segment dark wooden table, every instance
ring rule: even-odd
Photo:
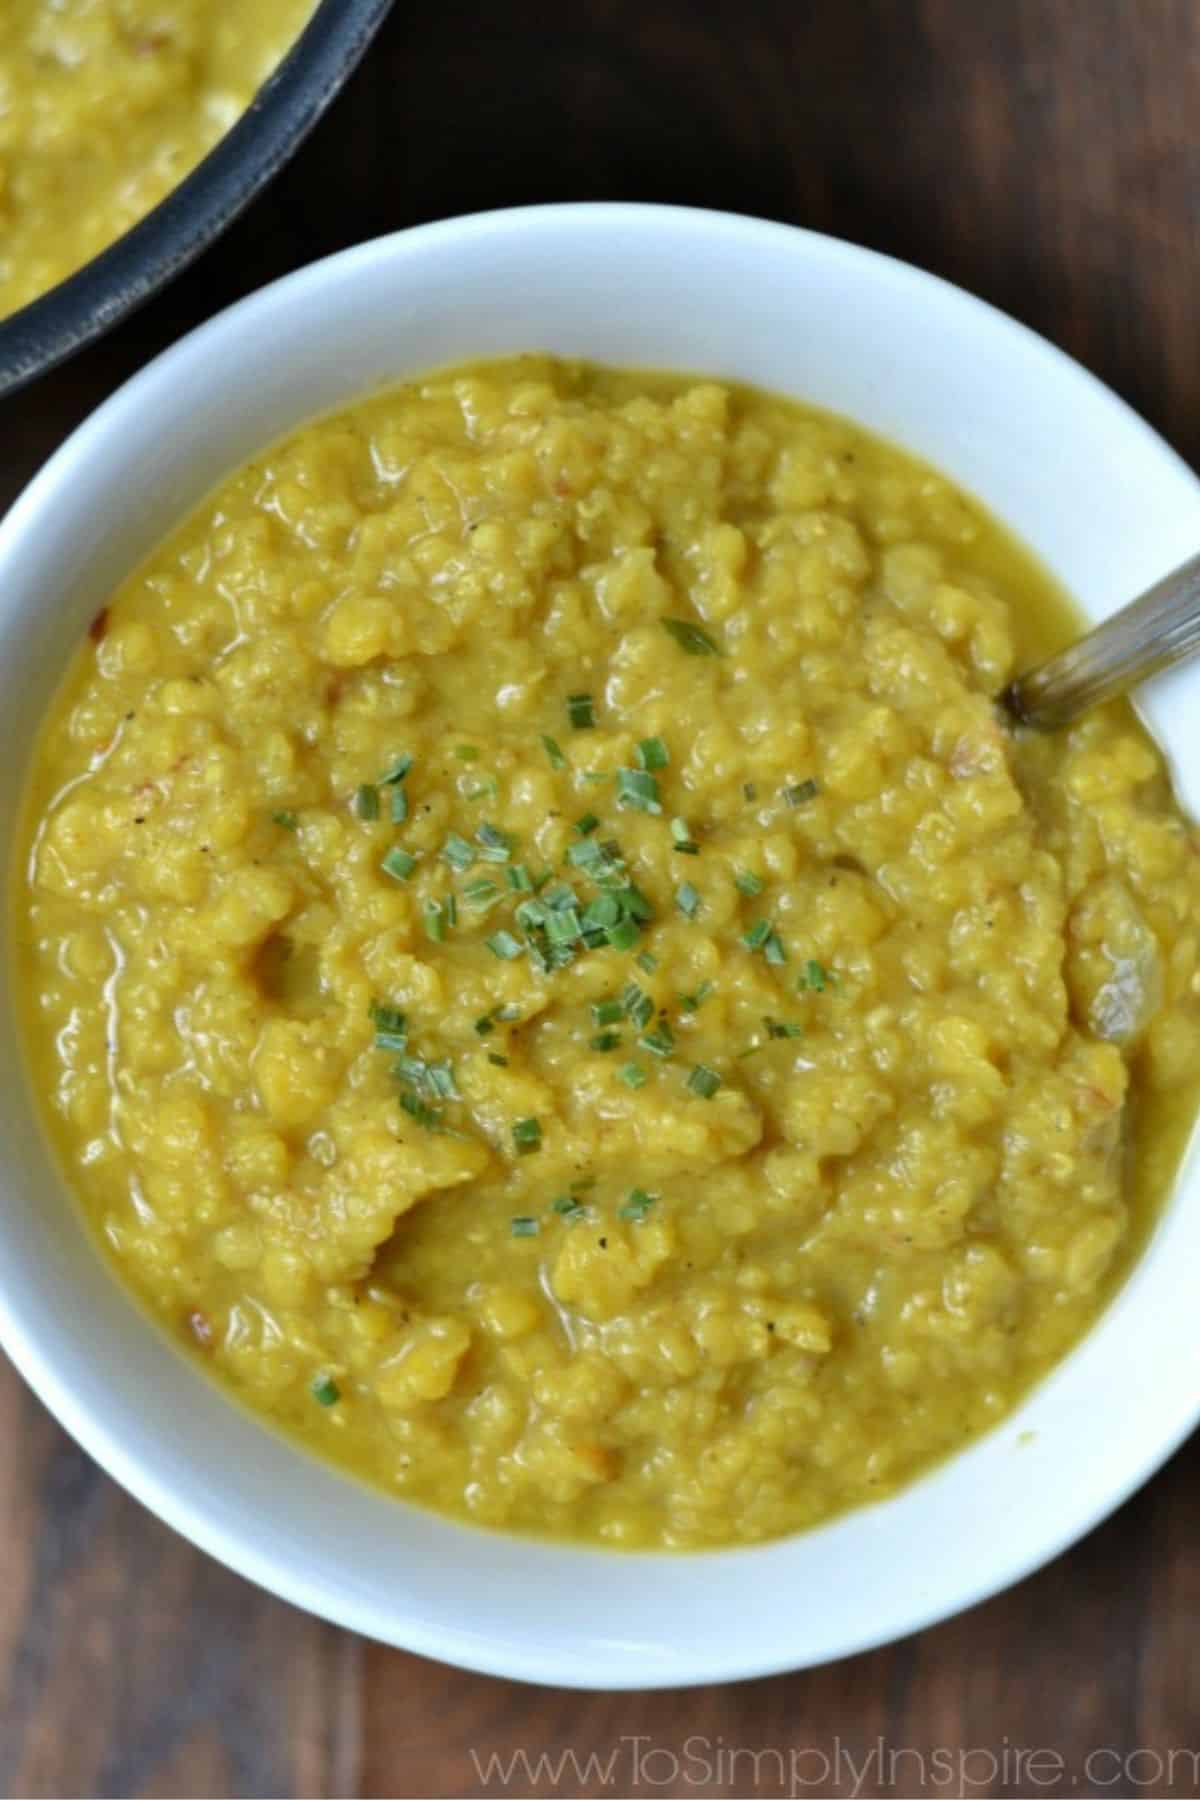
[[[81,416],[155,352],[216,309],[299,262],[385,230],[461,211],[556,198],[646,198],[726,207],[811,225],[906,257],[968,286],[1051,336],[1123,393],[1194,463],[1200,460],[1200,0],[512,0],[399,5],[351,89],[281,181],[187,278],[110,339],[7,405],[0,434],[0,500],[6,502]],[[191,1550],[99,1474],[5,1368],[0,1369],[0,1792],[6,1795],[297,1796],[947,1794],[1200,1795],[1200,1445],[1192,1443],[1105,1527],[1016,1590],[917,1638],[819,1671],[725,1688],[642,1696],[578,1695],[467,1676],[367,1643],[295,1613]],[[532,1758],[487,1776],[491,1754]],[[1019,1768],[1015,1748],[1045,1753]]]

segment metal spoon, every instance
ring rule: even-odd
[[[1200,649],[1200,558],[1199,554],[1171,572],[1129,604],[1061,652],[1011,683],[1000,696],[999,704],[1017,723],[1047,729],[1066,724],[1088,709],[1122,693],[1149,676],[1179,662]]]

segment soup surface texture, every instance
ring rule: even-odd
[[[117,1266],[177,1339],[259,1413],[397,1494],[492,1525],[632,1546],[709,1547],[791,1531],[890,1491],[999,1420],[1095,1319],[1168,1187],[1196,1102],[1200,1051],[1197,855],[1153,744],[1123,706],[1053,737],[1010,737],[990,700],[1015,668],[1074,629],[1061,596],[996,523],[938,474],[845,422],[714,381],[611,372],[530,357],[433,376],[306,427],[230,479],[108,602],[54,708],[36,753],[17,929],[34,1072],[63,1165]]]
[[[316,0],[3,0],[0,10],[0,316],[11,313],[60,282],[122,235],[175,187],[239,118],[308,20]]]

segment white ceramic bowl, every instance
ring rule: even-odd
[[[1160,440],[1110,392],[1044,341],[960,291],[879,255],[798,230],[699,211],[603,205],[534,209],[448,221],[369,244],[296,273],[221,315],[128,382],[54,457],[0,526],[0,703],[9,749],[0,766],[0,825],[7,843],[30,737],[82,629],[115,582],[228,470],[296,422],[377,384],[455,360],[530,348],[742,378],[845,412],[939,464],[1010,521],[1097,618],[1200,546],[1200,485]],[[708,1682],[818,1663],[911,1631],[993,1593],[1064,1548],[1143,1482],[1197,1420],[1200,1355],[1200,1171],[1193,1157],[1143,1259],[1097,1328],[1004,1426],[894,1499],[782,1543],[692,1556],[615,1554],[514,1539],[458,1526],[372,1493],[295,1450],[228,1403],[125,1298],[83,1230],[35,1127],[6,990],[0,997],[0,1336],[15,1363],[68,1430],[145,1505],[214,1556],[302,1607],[388,1642],[485,1672],[560,1684],[614,1688]],[[1185,671],[1159,684],[1146,706],[1193,810],[1200,795],[1199,677]]]

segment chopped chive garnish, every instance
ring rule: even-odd
[[[568,696],[566,704],[570,724],[574,730],[591,729],[595,727],[592,696],[588,693],[577,693]]]
[[[340,1390],[336,1382],[329,1376],[324,1374],[315,1378],[311,1383],[310,1392],[317,1403],[323,1407],[330,1407],[336,1404],[340,1398]]]
[[[617,771],[617,805],[658,815],[662,810],[657,779],[646,770],[633,770],[622,768]]]
[[[417,1123],[426,1129],[437,1130],[440,1125],[440,1116],[436,1109],[429,1106],[414,1093],[406,1091],[399,1096],[401,1108]]]
[[[539,1222],[534,1216],[515,1216],[510,1219],[510,1232],[513,1237],[523,1238],[537,1236],[539,1229]]]
[[[474,762],[480,758],[481,752],[478,747],[467,744],[456,745],[454,755],[463,762]]]
[[[561,748],[554,738],[542,733],[541,740],[542,745],[545,750],[551,766],[556,771],[563,769],[567,766],[567,759]]]
[[[411,755],[405,754],[398,758],[391,766],[379,779],[379,786],[390,786],[405,779],[413,765],[413,759]]]
[[[815,798],[820,791],[818,781],[810,778],[795,784],[789,785],[780,791],[786,805],[792,808],[803,806]]]
[[[641,1030],[648,1026],[654,1014],[654,1002],[636,982],[630,982],[623,991],[620,1000],[620,1005],[624,1014],[630,1018],[635,1027]]]
[[[440,1098],[452,1100],[461,1100],[461,1095],[457,1088],[452,1067],[449,1061],[429,1063],[427,1074],[429,1083],[432,1089]]]
[[[616,897],[627,914],[640,922],[645,922],[653,918],[653,908],[649,900],[633,884],[616,891]]]
[[[582,923],[585,929],[606,930],[621,919],[622,913],[619,901],[612,894],[601,894],[587,904],[582,915]]]
[[[721,1077],[712,1069],[702,1064],[694,1066],[688,1076],[686,1083],[687,1091],[703,1099],[712,1099],[721,1087]]]
[[[753,872],[748,870],[739,870],[735,875],[735,885],[742,894],[752,897],[759,895],[763,890],[764,884],[761,878]]]
[[[390,791],[390,804],[389,809],[392,822],[398,824],[403,823],[407,820],[409,813],[409,805],[406,788],[401,784],[394,784]]]
[[[788,960],[786,949],[780,937],[776,931],[772,930],[769,934],[763,947],[764,960],[769,964],[782,967]]]
[[[552,910],[546,922],[545,928],[547,936],[551,943],[560,945],[576,943],[583,933],[579,915],[575,908],[567,907]]]
[[[675,896],[676,905],[681,913],[686,917],[690,919],[695,917],[700,909],[701,897],[696,888],[690,883],[684,882],[676,889]]]
[[[477,830],[475,836],[480,849],[479,853],[483,860],[502,863],[509,862],[514,841],[511,835],[484,821]]]
[[[498,784],[494,778],[489,777],[484,780],[473,785],[468,789],[464,791],[464,798],[472,802],[484,799],[495,801],[498,796]]]
[[[585,781],[594,784],[603,784],[612,779],[611,772],[600,770],[598,771],[584,771],[581,778]]]
[[[645,1071],[637,1062],[629,1062],[622,1066],[618,1073],[622,1082],[632,1089],[637,1089],[643,1086],[648,1078]]]
[[[481,1038],[489,1035],[495,1030],[495,1021],[492,1014],[485,1014],[476,1020],[474,1024],[474,1030]]]
[[[474,907],[487,907],[500,897],[502,891],[495,882],[486,877],[480,877],[466,884],[463,889],[463,898],[466,903]]]
[[[417,858],[399,846],[394,846],[385,856],[381,864],[382,870],[390,876],[399,881],[407,881],[416,867]]]
[[[646,771],[656,771],[667,767],[670,759],[667,747],[663,739],[657,736],[638,742],[636,753],[639,768]]]
[[[637,964],[645,973],[652,974],[657,970],[658,960],[649,951],[642,951],[635,960]]]
[[[424,1059],[402,1054],[392,1066],[392,1073],[409,1086],[422,1090],[428,1090],[431,1086],[429,1079],[429,1066]]]
[[[771,935],[772,929],[769,919],[761,919],[757,921],[742,934],[742,943],[753,952],[762,949]]]
[[[641,1046],[660,1058],[670,1057],[675,1051],[675,1040],[669,1024],[662,1019],[653,1031],[643,1032],[638,1041]]]
[[[795,1039],[803,1036],[803,1026],[797,1023],[780,1021],[767,1015],[763,1022],[771,1039]]]
[[[757,798],[757,786],[753,781],[748,781],[743,784],[742,792],[746,801],[753,803]]]
[[[822,964],[814,959],[806,962],[804,971],[800,978],[798,986],[817,992],[825,991],[827,980],[827,974]]]
[[[290,809],[282,809],[272,813],[272,819],[274,823],[284,829],[294,831],[298,825],[298,815]]]
[[[585,1216],[586,1209],[573,1195],[568,1194],[557,1197],[552,1203],[551,1209],[555,1214],[572,1221]]]
[[[510,890],[516,892],[533,892],[533,882],[528,870],[524,864],[514,864],[509,866],[506,872],[507,883]]]
[[[402,1027],[400,1030],[378,1029],[375,1035],[374,1044],[376,1049],[391,1052],[404,1053],[407,1048],[407,1033]]]
[[[511,1129],[514,1147],[519,1155],[531,1154],[541,1149],[542,1142],[542,1126],[535,1116],[514,1122]]]
[[[607,928],[607,938],[610,946],[619,950],[629,950],[638,941],[639,929],[637,922],[631,918],[622,918],[618,922]]]
[[[619,1047],[621,1040],[620,1032],[611,1030],[606,1030],[593,1035],[589,1040],[589,1047],[593,1050],[599,1052],[609,1052]]]
[[[499,1067],[509,1067],[509,1058],[502,1054],[494,1052],[489,1052],[487,1059],[490,1064]]]
[[[458,906],[456,897],[453,893],[448,895],[444,903],[444,909],[446,922],[449,927],[455,927],[458,922]]]
[[[435,899],[428,899],[423,903],[422,916],[426,934],[431,941],[444,942],[449,921],[442,903]]]
[[[364,783],[359,786],[355,794],[354,809],[359,819],[372,822],[380,817],[380,805],[378,789],[372,784]]]
[[[699,846],[691,836],[688,824],[682,817],[675,817],[669,822],[675,851],[684,854],[699,855]]]
[[[644,1220],[657,1197],[639,1188],[634,1188],[629,1191],[625,1201],[617,1208],[617,1217],[639,1223]]]
[[[576,821],[573,828],[581,837],[585,838],[599,827],[600,821],[596,814],[589,812]]]
[[[621,1023],[625,1010],[621,1001],[617,999],[605,999],[591,1004],[592,1021],[599,1027]]]
[[[723,655],[721,648],[710,634],[697,624],[691,621],[664,618],[660,621],[664,628],[675,640],[684,651],[692,655]]]
[[[500,930],[488,937],[485,941],[487,947],[501,960],[516,960],[522,953],[522,945],[518,939],[506,930]]]
[[[681,1007],[687,1011],[696,1011],[713,990],[713,983],[705,980],[692,994],[686,994],[681,997]]]
[[[406,1029],[406,1016],[403,1011],[372,1000],[368,1009],[369,1020],[380,1029],[401,1032]]]
[[[443,860],[458,872],[463,872],[472,867],[476,859],[476,852],[473,846],[457,833],[452,831],[447,838],[440,853]]]

